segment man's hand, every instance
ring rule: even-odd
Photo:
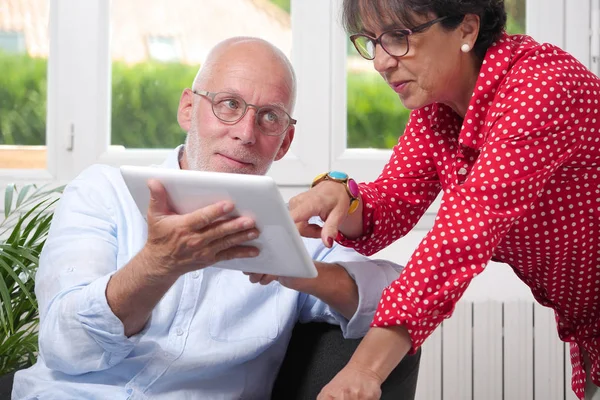
[[[222,202],[214,204],[185,215],[178,215],[168,205],[167,194],[161,183],[152,179],[148,183],[151,195],[148,217],[148,238],[145,246],[131,261],[113,275],[109,281],[106,290],[107,301],[112,311],[123,323],[125,336],[134,335],[142,330],[155,306],[180,276],[190,271],[200,269],[220,261],[236,258],[253,257],[258,255],[258,248],[241,245],[257,237],[258,233],[253,220],[245,217],[226,218],[235,206],[230,202]]]
[[[172,211],[168,204],[167,194],[161,183],[155,180],[150,180],[148,184],[151,194],[150,204],[147,216],[148,222],[148,237],[144,252],[157,261],[155,265],[161,269],[162,274],[170,275],[174,274],[178,276],[190,271],[203,268],[220,261],[238,258],[254,257],[258,255],[258,248],[241,245],[245,242],[257,238],[259,233],[255,228],[255,223],[251,218],[245,217],[227,218],[228,214],[233,210],[234,206],[230,201],[223,201],[203,208],[185,215],[179,215]]]
[[[333,399],[340,400],[379,400],[381,396],[381,389],[382,379],[373,372],[355,367],[350,363],[340,371],[329,384],[326,385],[318,395],[317,400],[329,400]]]

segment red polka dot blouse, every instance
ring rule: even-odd
[[[582,399],[586,376],[581,364],[581,348],[587,350],[592,361],[592,381],[600,385],[600,80],[569,54],[552,45],[536,43],[531,37],[504,35],[485,56],[471,101],[464,120],[443,104],[433,104],[412,112],[404,134],[393,150],[393,155],[376,181],[360,185],[364,208],[364,236],[350,241],[340,235],[338,241],[367,255],[375,253],[409,232],[442,190],[441,204],[433,226],[414,252],[401,276],[384,291],[372,326],[404,325],[411,335],[413,353],[444,319],[450,317],[455,305],[473,278],[483,271],[490,260],[507,263],[530,288],[538,302],[555,310],[560,339],[572,343],[573,391]]]

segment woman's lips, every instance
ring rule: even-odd
[[[397,93],[401,93],[405,88],[409,81],[402,81],[398,82],[392,83],[390,85],[393,90]]]

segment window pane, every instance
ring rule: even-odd
[[[392,148],[397,142],[404,130],[410,111],[403,107],[396,93],[393,92],[373,67],[373,63],[360,57],[348,39],[347,76],[347,148],[374,148],[383,149]],[[504,0],[507,13],[507,31],[511,34],[525,33],[525,10],[526,0]]]
[[[190,87],[199,67],[204,61],[210,49],[218,42],[232,36],[257,36],[269,41],[278,47],[289,57],[291,50],[291,25],[288,0],[256,1],[239,0],[219,1],[175,0],[154,0],[151,6],[145,6],[138,0],[120,0],[111,2],[112,102],[111,144],[132,148],[172,148],[184,142],[185,134],[178,125],[176,114],[180,96],[184,88]]]
[[[0,168],[45,168],[46,164],[45,141],[46,133],[46,86],[47,59],[49,48],[48,32],[49,0],[22,0],[20,1],[4,1],[0,3],[0,74]]]
[[[376,148],[383,149],[392,148],[397,142],[403,131],[409,116],[409,110],[402,105],[397,94],[391,89],[380,75],[374,70],[372,61],[365,60],[357,54],[353,47],[348,51],[347,72],[347,148]]]
[[[507,25],[506,29],[509,34],[522,34],[526,33],[526,0],[505,0],[505,6],[507,13]]]

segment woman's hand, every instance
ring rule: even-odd
[[[399,326],[382,328],[371,328],[363,339],[349,362],[320,393],[316,400],[342,399],[347,400],[364,400],[379,399],[381,395],[381,385],[410,349],[411,345],[411,338],[406,328]]]
[[[301,291],[305,292],[307,287],[311,287],[316,278],[301,278],[280,276],[268,274],[256,273],[242,272],[249,277],[249,281],[254,284],[258,283],[259,284],[264,286],[269,284],[274,281],[278,281],[282,285],[286,287],[297,291]]]
[[[326,247],[331,247],[339,231],[348,237],[359,237],[362,232],[362,202],[354,213],[349,216],[348,212],[350,203],[350,198],[343,184],[331,181],[324,181],[307,191],[292,198],[289,203],[290,213],[301,235],[306,237],[321,238]],[[314,216],[320,217],[324,222],[323,227],[307,222]]]
[[[381,396],[381,389],[382,379],[374,373],[363,369],[350,363],[340,371],[329,384],[326,385],[318,395],[317,400],[328,400],[332,399],[341,400],[379,400]]]

